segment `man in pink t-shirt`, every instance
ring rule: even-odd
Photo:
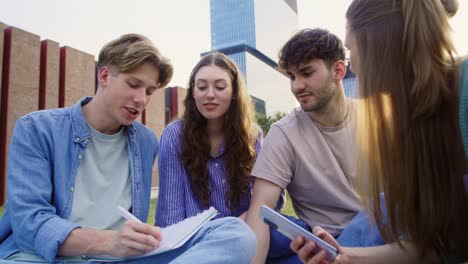
[[[361,209],[358,196],[353,187],[353,183],[356,176],[356,142],[355,127],[357,106],[355,101],[345,97],[342,82],[346,72],[344,47],[340,39],[326,30],[318,29],[306,29],[297,33],[285,44],[280,52],[279,66],[291,79],[291,91],[301,105],[272,126],[269,131],[251,174],[256,178],[251,202],[246,221],[256,234],[257,238],[256,254],[252,263],[277,262],[301,262],[289,248],[290,240],[275,231],[271,231],[271,242],[269,227],[260,219],[260,206],[265,205],[274,208],[283,190],[287,189],[292,201],[293,207],[299,219],[293,220],[308,229],[318,225],[337,237],[343,229]],[[285,242],[278,241],[284,238]]]

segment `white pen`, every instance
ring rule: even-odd
[[[141,221],[128,211],[124,208],[120,206],[118,206],[118,209],[121,216],[127,220],[130,220],[138,222],[142,223],[141,222]]]

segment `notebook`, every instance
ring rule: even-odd
[[[85,256],[88,261],[112,262],[129,260],[136,259],[159,254],[178,248],[185,244],[204,224],[208,222],[217,215],[217,210],[211,206],[210,208],[200,213],[195,216],[185,219],[175,224],[161,229],[162,233],[163,240],[161,242],[159,247],[147,253],[142,255],[125,258],[109,256]]]

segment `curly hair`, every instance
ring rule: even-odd
[[[225,151],[223,158],[227,164],[226,168],[228,176],[229,188],[226,195],[226,206],[232,210],[240,205],[241,195],[250,192],[250,175],[256,155],[254,146],[258,136],[258,127],[255,121],[254,107],[251,99],[247,92],[242,76],[236,64],[224,54],[216,52],[204,56],[192,70],[189,81],[189,90],[184,101],[185,109],[183,117],[182,140],[182,147],[181,158],[188,173],[192,191],[203,207],[209,207],[211,192],[208,173],[208,161],[210,157],[210,146],[207,131],[207,121],[197,109],[193,93],[195,82],[195,76],[202,67],[214,65],[226,71],[232,80],[233,94],[232,101],[228,110],[224,116],[223,125]]]
[[[279,53],[279,68],[282,70],[286,70],[308,62],[314,59],[322,59],[329,68],[338,60],[345,60],[345,51],[343,43],[338,37],[326,30],[318,28],[315,29],[304,29],[298,32],[290,39],[283,46]]]

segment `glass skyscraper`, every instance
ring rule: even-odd
[[[254,0],[210,0],[211,28],[211,46],[212,50],[219,50],[225,53],[227,52],[225,50],[236,46],[241,47],[248,46],[255,49],[256,44],[255,23]],[[237,52],[232,52],[228,55],[235,60],[245,77],[246,77],[246,57],[245,51],[241,51]]]
[[[284,43],[298,30],[297,23],[297,0],[210,0],[211,30],[211,49],[222,52],[231,57],[238,65],[247,83],[248,90],[251,95],[265,102],[267,112],[289,112],[297,103],[289,89],[289,80],[277,70],[277,54]],[[345,95],[349,97],[358,97],[358,83],[353,73],[348,68],[348,73],[343,81]]]
[[[238,44],[246,44],[255,48],[256,44],[255,23],[254,0],[211,0],[210,3],[211,25],[211,45],[212,49],[219,49]]]
[[[350,70],[349,63],[347,67],[347,72],[343,80],[343,85],[346,98],[347,97],[358,98],[359,96],[359,84],[355,74]]]
[[[297,103],[289,90],[289,79],[277,70],[277,53],[281,47],[297,29],[297,9],[296,0],[210,0],[211,30],[211,49],[222,52],[231,57],[238,65],[244,76],[250,94],[260,100],[264,101],[266,105],[266,112],[289,112]],[[277,23],[280,18],[281,23]]]

